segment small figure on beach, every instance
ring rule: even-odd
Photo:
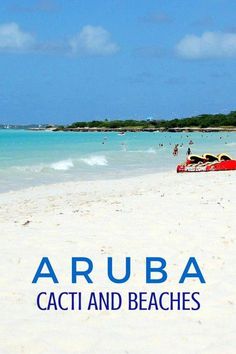
[[[178,150],[179,152],[178,148],[179,144],[176,144],[173,150],[173,155],[176,156],[178,155]]]
[[[191,155],[191,151],[190,147],[188,147],[186,155],[188,156]]]
[[[191,139],[189,142],[189,145],[195,144],[194,143]]]

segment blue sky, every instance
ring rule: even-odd
[[[68,123],[79,120],[127,118],[167,118],[188,116],[204,113],[226,112],[236,109],[235,95],[236,63],[236,3],[230,0],[50,0],[0,0],[0,123]]]

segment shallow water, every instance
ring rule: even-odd
[[[114,132],[110,133],[100,133],[56,132],[9,130],[0,130],[0,192],[36,185],[67,181],[91,180],[111,178],[120,178],[148,173],[174,170],[177,164],[185,160],[189,141],[193,140],[194,144],[190,146],[192,153],[200,154],[206,152],[217,154],[221,152],[229,153],[236,158],[236,133],[151,133],[147,132],[133,133],[127,133],[122,136]],[[175,143],[184,144],[179,150],[179,154],[176,158],[171,154]],[[163,147],[158,145],[163,143]]]

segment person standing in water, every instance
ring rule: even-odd
[[[188,156],[191,155],[191,151],[190,147],[188,147],[186,155]]]
[[[173,150],[173,155],[176,156],[178,155],[178,148],[179,144],[176,144]]]

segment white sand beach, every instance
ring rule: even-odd
[[[0,194],[1,253],[0,272],[0,304],[1,308],[0,343],[0,354],[123,354],[155,354],[159,353],[192,354],[234,354],[236,349],[235,329],[236,269],[236,192],[236,172],[190,174],[177,174],[173,172],[122,179],[47,185]],[[41,291],[82,291],[85,295],[92,291],[118,291],[124,295],[131,291],[141,292],[162,291],[200,291],[201,309],[196,311],[128,311],[125,307],[118,311],[40,311],[36,305],[36,296]],[[167,262],[168,280],[162,284],[145,284],[145,258],[149,256],[164,257]],[[71,285],[71,257],[87,256],[94,262],[93,284],[88,284],[83,280]],[[109,255],[114,259],[114,274],[123,274],[125,257],[132,257],[132,270],[130,280],[124,284],[113,284],[107,278],[106,262]],[[54,284],[48,279],[41,279],[36,285],[31,282],[40,261],[43,256],[49,257],[58,276],[59,284]],[[189,279],[183,284],[177,283],[190,256],[196,257],[206,280],[206,284],[202,284],[196,279]]]

